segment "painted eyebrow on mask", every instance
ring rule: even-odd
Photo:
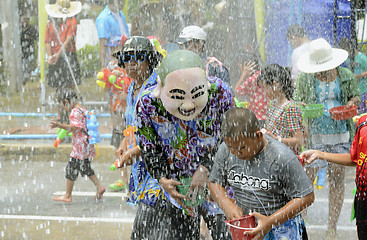
[[[204,85],[199,85],[201,86],[198,86],[191,90],[191,94],[192,94],[197,91],[204,88]]]
[[[168,92],[170,93],[180,93],[184,95],[187,93],[183,90],[181,89],[173,89]]]

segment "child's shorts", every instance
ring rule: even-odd
[[[66,173],[65,177],[70,180],[73,181],[74,181],[77,179],[79,172],[83,178],[85,175],[89,177],[95,175],[95,173],[93,169],[91,167],[91,163],[89,159],[86,159],[82,160],[70,157],[69,161],[66,166]]]
[[[293,240],[295,239],[300,240],[304,240],[308,239],[308,238],[305,225],[301,215],[299,215],[289,220],[281,225],[270,230],[270,232],[262,239],[265,240]]]

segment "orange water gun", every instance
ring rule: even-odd
[[[129,126],[123,131],[124,137],[125,135],[127,145],[127,149],[129,149],[123,154],[130,154],[135,155],[133,152],[135,147],[138,147],[140,150],[139,146],[136,145],[135,133],[136,127],[130,126]],[[119,159],[118,159],[110,166],[110,170],[114,171],[116,168],[120,168],[121,166]]]
[[[53,144],[53,148],[57,148],[58,146],[64,138],[68,135],[70,137],[72,137],[72,132],[67,133],[69,132],[68,131],[64,129],[60,128],[57,131],[57,137],[54,142]]]

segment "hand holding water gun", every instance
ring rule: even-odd
[[[70,137],[72,137],[72,132],[67,133],[69,132],[68,131],[64,129],[60,128],[58,128],[57,132],[57,136],[58,135],[53,144],[53,148],[57,148],[58,146],[64,138],[68,135]]]
[[[117,152],[118,158],[110,167],[110,168],[113,172],[116,168],[121,168],[123,165],[123,163],[130,165],[132,164],[134,159],[135,159],[141,155],[141,151],[139,145],[136,145],[135,132],[134,134],[135,128],[136,127],[130,126],[128,128],[123,131],[123,133],[125,137],[122,141]]]

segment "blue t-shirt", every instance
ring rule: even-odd
[[[312,134],[335,134],[344,133],[348,131],[346,121],[333,120],[330,115],[329,110],[334,107],[342,106],[342,101],[340,83],[338,78],[334,81],[329,83],[320,81],[315,78],[315,84],[317,103],[320,104],[324,104],[324,112],[323,116],[315,119],[312,126]]]
[[[125,35],[127,37],[131,36],[130,35],[127,23],[126,24],[126,19],[121,10],[117,13],[112,12],[108,7],[107,5],[104,10],[100,13],[96,20],[96,25],[98,33],[98,37],[101,38],[105,38],[109,40],[114,37],[119,36]]]

